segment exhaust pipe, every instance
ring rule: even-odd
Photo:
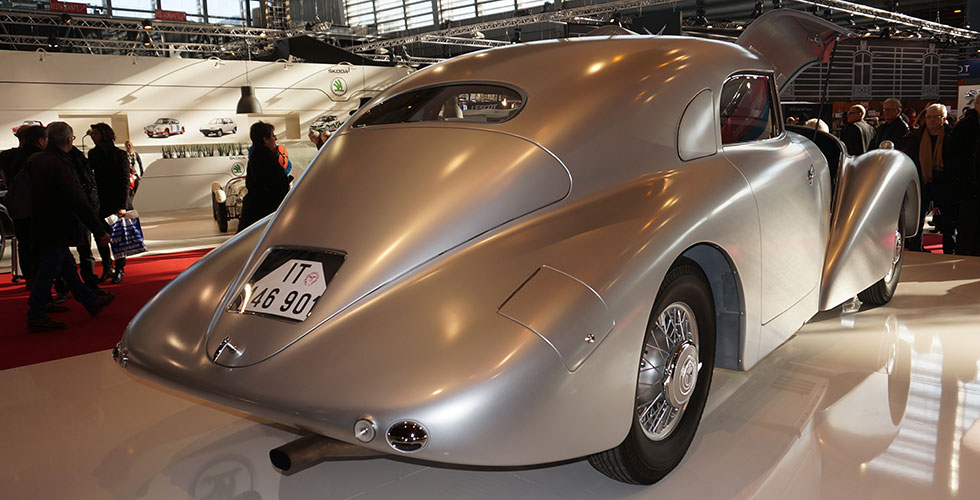
[[[309,435],[293,441],[270,451],[269,456],[273,465],[284,472],[293,473],[300,471],[327,459],[348,459],[378,457],[386,455],[380,452],[334,439],[318,435]]]

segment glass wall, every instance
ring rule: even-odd
[[[362,26],[375,25],[380,33],[437,25],[444,21],[456,21],[470,19],[481,16],[511,12],[521,9],[543,5],[546,0],[344,0],[344,4],[347,22],[350,26]],[[438,9],[438,18],[433,10],[434,3]]]
[[[155,18],[155,9],[184,12],[187,16],[187,21],[221,24],[232,24],[243,25],[246,18],[244,9],[247,0],[111,0],[111,13],[105,0],[81,0],[93,7],[93,13],[128,18]],[[253,9],[258,9],[259,1],[251,1]]]

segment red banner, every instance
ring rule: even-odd
[[[88,5],[83,3],[71,2],[63,2],[56,0],[50,0],[50,12],[58,12],[78,14],[86,14]]]
[[[157,20],[174,21],[187,21],[186,13],[181,11],[174,11],[155,9],[155,17]]]

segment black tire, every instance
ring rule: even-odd
[[[163,136],[164,138],[168,138],[170,135],[169,129],[168,129],[164,131]]]
[[[905,207],[903,203],[902,209],[899,215],[894,253],[892,257],[892,266],[888,274],[880,280],[857,295],[862,303],[872,306],[880,306],[889,302],[892,298],[899,282],[904,258],[905,228],[904,217]]]
[[[706,402],[714,365],[715,345],[715,316],[713,302],[708,282],[702,271],[692,264],[680,264],[668,273],[661,287],[648,323],[640,365],[632,426],[625,440],[616,448],[592,455],[588,459],[591,465],[604,474],[619,481],[635,484],[651,484],[659,480],[676,467],[684,457],[694,437]],[[693,318],[694,343],[697,347],[697,361],[701,364],[697,371],[693,391],[675,419],[666,418],[670,427],[656,440],[648,435],[640,415],[644,395],[652,390],[662,390],[664,395],[669,392],[663,378],[663,367],[657,368],[651,358],[658,357],[655,350],[666,353],[665,349],[656,349],[651,341],[664,332],[657,322],[665,310],[677,311],[680,305],[685,306]],[[642,375],[646,370],[647,376],[661,374],[652,383],[644,385]],[[668,349],[673,358],[682,351],[681,347],[671,347],[668,340]],[[648,415],[658,400],[654,398],[644,415]],[[667,410],[676,409],[671,402]],[[656,422],[652,430],[656,433]]]
[[[212,210],[213,220],[217,220],[218,218],[218,204],[216,199],[216,195],[213,191],[212,194],[211,198],[212,204]]]
[[[223,130],[219,128],[216,132],[215,134],[217,137],[221,137],[223,134]]]
[[[224,233],[228,231],[228,215],[226,203],[218,203],[217,220],[218,228],[220,232]]]

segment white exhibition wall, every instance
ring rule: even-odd
[[[162,149],[169,146],[214,145],[225,143],[248,143],[248,126],[260,120],[274,124],[281,143],[289,149],[297,177],[315,152],[306,137],[310,124],[323,115],[336,115],[341,122],[359,106],[361,97],[372,97],[409,73],[408,68],[273,62],[224,61],[217,59],[195,59],[0,51],[0,127],[0,150],[17,146],[12,130],[29,119],[47,123],[58,120],[67,122],[76,130],[76,146],[86,151],[93,143],[84,133],[90,124],[103,121],[113,126],[119,145],[130,139],[143,159],[147,174],[137,197],[136,208],[146,211],[208,206],[211,180],[225,182],[230,177],[227,158],[162,159]],[[260,115],[235,115],[240,89],[247,82],[252,85],[264,112]],[[144,127],[163,117],[179,119],[185,133],[152,139],[143,133]],[[213,118],[232,118],[238,132],[220,137],[205,137],[199,129]],[[334,91],[337,78],[343,91]],[[153,186],[165,179],[165,185]],[[175,197],[175,191],[187,194]]]

